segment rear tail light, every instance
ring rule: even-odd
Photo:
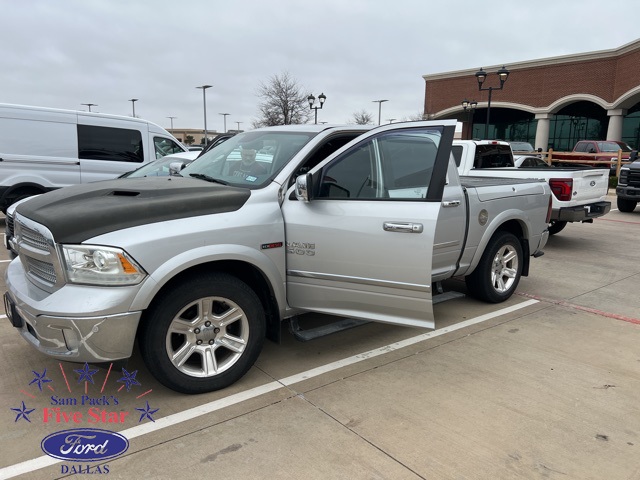
[[[572,197],[573,183],[573,179],[569,178],[570,179],[550,179],[549,183],[552,192],[558,200],[563,201],[570,201]]]

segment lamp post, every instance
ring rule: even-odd
[[[240,124],[244,122],[237,121],[235,122],[237,125],[237,131],[239,134],[240,130]]]
[[[314,123],[317,124],[317,110],[323,108],[323,105],[326,99],[326,97],[322,92],[318,97],[319,106],[314,106],[314,105],[316,98],[311,93],[307,98],[309,103],[310,109],[311,109],[315,111],[315,119]]]
[[[466,116],[468,126],[467,129],[467,135],[469,140],[472,137],[471,132],[472,134],[473,125],[472,121],[475,110],[477,106],[477,101],[474,100],[470,101],[465,98],[461,103]]]
[[[213,87],[210,85],[202,85],[195,88],[202,89],[203,95],[203,99],[204,121],[204,145],[206,146],[208,143],[207,123],[206,104],[206,89]]]
[[[171,128],[172,132],[171,132],[173,135],[173,120],[178,117],[173,116],[169,116],[165,118],[169,118],[171,123]]]
[[[381,123],[381,104],[388,101],[387,99],[384,99],[380,100],[374,100],[373,103],[378,103],[379,105],[379,112],[378,125],[382,124]]]
[[[386,120],[389,121],[389,124],[392,124],[394,120],[395,122],[396,118],[391,118]]]
[[[97,104],[89,103],[84,103],[80,105],[84,105],[88,107],[89,112],[91,112],[91,107],[94,106],[98,106]]]
[[[224,133],[228,132],[227,131],[226,124],[226,117],[231,114],[228,113],[218,113],[224,117]]]
[[[506,81],[508,77],[510,72],[504,66],[496,72],[500,80],[500,87],[484,87],[483,89],[483,84],[487,77],[487,73],[482,68],[477,72],[475,74],[478,83],[479,91],[489,91],[488,97],[487,112],[485,127],[485,140],[488,136],[488,130],[490,118],[491,99],[493,90],[502,90],[503,86]]]
[[[139,100],[135,98],[129,99],[130,102],[132,102],[132,115],[135,119],[136,116],[135,111],[135,102]]]

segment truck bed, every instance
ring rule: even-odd
[[[540,179],[535,179],[529,178],[525,179],[519,178],[494,177],[474,176],[461,176],[460,179],[461,185],[466,188],[473,188],[491,186],[500,186],[517,184],[540,183]]]

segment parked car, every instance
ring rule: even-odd
[[[535,149],[532,144],[528,142],[516,141],[509,141],[508,143],[510,144],[513,151],[516,152],[531,152],[535,151]]]
[[[589,140],[581,140],[576,143],[571,153],[567,154],[557,153],[553,153],[553,160],[591,161],[604,162],[602,163],[589,163],[590,166],[598,168],[610,168],[610,175],[616,175],[618,151],[622,149],[622,160],[627,161],[632,150],[630,146],[624,142],[619,141]],[[564,165],[571,166],[576,164],[565,162]],[[564,163],[558,162],[562,165]]]

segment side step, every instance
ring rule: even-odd
[[[289,319],[289,330],[296,340],[303,342],[309,341],[318,338],[366,324],[372,322],[367,320],[362,320],[347,318],[342,318],[329,324],[307,329],[302,329],[299,324],[297,315]],[[452,291],[443,292],[441,286],[438,286],[438,289],[433,289],[439,293],[432,298],[433,305],[457,298],[461,298],[465,296],[463,293]]]

